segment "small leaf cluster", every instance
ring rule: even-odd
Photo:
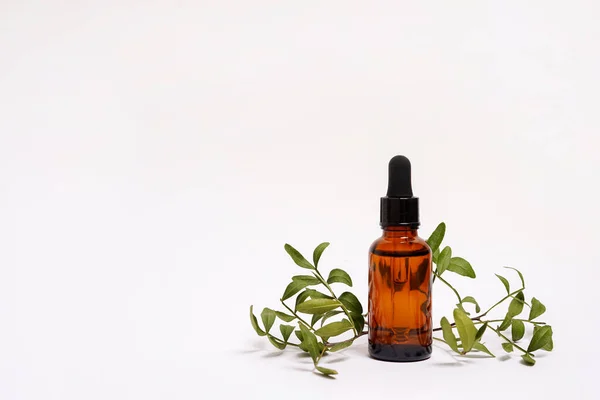
[[[330,286],[335,283],[350,287],[354,284],[348,273],[339,268],[331,269],[326,280],[318,268],[322,254],[330,244],[324,241],[314,249],[312,263],[288,243],[283,247],[297,266],[307,270],[306,274],[292,276],[279,301],[286,311],[264,308],[261,313],[262,328],[250,305],[250,321],[258,336],[265,336],[278,349],[282,350],[290,345],[310,354],[316,371],[327,376],[336,375],[337,371],[320,365],[321,359],[330,352],[335,352],[351,346],[357,338],[366,334],[363,307],[357,297],[351,291],[344,291],[338,296]],[[442,331],[442,338],[432,337],[448,345],[452,351],[462,355],[475,351],[495,357],[482,340],[487,332],[492,332],[502,339],[502,348],[507,352],[520,351],[523,362],[528,365],[535,365],[534,352],[540,350],[553,351],[552,327],[537,319],[546,312],[546,307],[534,296],[528,304],[525,294],[525,281],[522,273],[515,268],[504,267],[516,271],[521,285],[513,291],[507,277],[496,275],[508,293],[482,313],[482,308],[473,296],[462,296],[446,278],[445,271],[475,280],[476,274],[471,264],[463,258],[454,256],[450,246],[441,247],[447,227],[442,221],[427,240],[432,252],[432,259],[435,266],[433,281],[439,280],[455,294],[457,301],[451,318],[442,317],[439,326],[432,331]],[[508,308],[502,319],[486,318],[489,313],[510,299]],[[526,332],[526,326],[533,327],[531,339],[526,347],[521,342]],[[352,332],[351,338],[331,343],[329,339]],[[279,318],[279,334],[274,333],[273,326]],[[530,310],[527,318],[520,317],[526,307]],[[475,317],[467,310],[467,306],[475,312]],[[292,332],[298,341],[293,341]],[[295,303],[291,307],[286,301]]]
[[[325,280],[318,267],[322,254],[329,244],[325,242],[318,245],[313,252],[313,263],[309,262],[301,253],[289,244],[285,244],[284,248],[296,265],[309,271],[310,275],[294,275],[281,296],[280,302],[287,312],[264,308],[260,315],[263,327],[261,328],[251,306],[250,311],[251,323],[258,336],[267,336],[268,340],[278,349],[283,350],[289,345],[296,347],[309,354],[317,371],[328,376],[337,374],[336,370],[324,367],[319,364],[322,358],[329,352],[338,351],[350,346],[356,338],[364,334],[365,318],[362,305],[356,296],[351,291],[344,291],[338,296],[330,285],[337,283],[350,287],[354,284],[349,274],[344,270],[337,268],[332,269]],[[329,341],[330,339],[351,331],[351,338],[335,343]],[[279,326],[281,336],[270,333],[277,318],[282,321]],[[295,296],[293,307],[285,303]],[[293,332],[298,342],[290,341]],[[316,289],[325,288],[325,293]],[[296,326],[286,324],[294,322]]]
[[[537,298],[533,297],[530,305],[526,300],[524,292],[525,288],[525,281],[522,273],[513,267],[504,267],[515,271],[518,275],[520,282],[520,287],[511,291],[510,282],[506,277],[496,274],[505,289],[507,294],[484,312],[474,317],[465,309],[465,303],[473,303],[476,313],[481,313],[481,308],[473,296],[461,297],[457,290],[446,280],[441,275],[446,271],[451,271],[463,276],[474,279],[476,275],[470,263],[461,258],[457,261],[452,256],[452,249],[447,245],[443,250],[439,250],[444,237],[446,229],[445,224],[441,222],[427,241],[434,254],[433,261],[436,266],[433,279],[437,278],[452,290],[456,295],[458,302],[453,312],[453,324],[444,316],[440,322],[441,327],[433,330],[441,330],[443,339],[433,338],[445,343],[456,353],[463,355],[473,351],[482,352],[492,357],[496,356],[483,344],[482,339],[487,330],[494,332],[503,340],[502,347],[506,352],[512,352],[516,349],[523,353],[521,357],[526,365],[535,365],[534,351],[540,350],[553,351],[552,327],[544,322],[535,320],[545,312],[546,308]],[[485,318],[491,311],[509,299],[508,309],[503,319],[498,320]],[[526,324],[533,326],[533,334],[526,348],[518,344],[526,334]],[[522,313],[526,305],[529,309],[529,315],[526,319],[518,318]],[[510,339],[504,332],[511,328]],[[458,338],[455,334],[454,330],[458,332]]]

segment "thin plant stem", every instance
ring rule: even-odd
[[[531,308],[531,305],[526,301],[522,301],[524,304],[530,308]],[[516,296],[512,296],[510,297],[514,299],[515,297]],[[519,301],[521,301],[520,299]]]
[[[459,303],[462,303],[462,299],[456,289],[449,283],[445,280],[439,275],[436,274],[436,275],[439,279],[442,282],[450,288],[455,294],[459,301]]]
[[[486,315],[485,314],[481,314],[481,315],[471,318],[470,318],[474,323],[475,324],[480,324],[496,322],[502,322],[505,320],[501,319],[485,320],[481,320],[481,318]],[[546,325],[546,323],[544,322],[531,321],[523,319],[516,319],[516,318],[512,320],[514,320],[521,321],[525,323],[529,323],[533,325]],[[443,330],[442,329],[441,327],[438,327],[433,329],[434,332],[439,331]],[[456,325],[457,324],[453,323],[449,325],[452,327],[455,327]]]
[[[449,344],[444,340],[443,339],[432,336],[433,339],[444,343],[447,345]]]
[[[294,311],[289,307],[285,303],[281,298],[280,301],[284,307],[294,315],[297,319],[303,323],[310,329],[314,332],[314,328],[312,328],[310,324],[309,324],[304,320]]]
[[[482,317],[486,315],[497,306],[509,298],[510,298],[515,295],[521,291],[525,289],[524,285],[522,288],[510,293],[503,298],[499,301],[493,305],[486,311],[482,314],[479,316]]]
[[[299,347],[299,344],[294,343],[290,342],[284,342],[283,340],[276,337],[270,334],[269,333],[269,337],[282,344],[285,344],[297,347]]]
[[[520,321],[525,323],[529,323],[533,325],[546,325],[546,323],[544,322],[531,321],[524,319],[520,319],[514,318],[511,320],[516,321]],[[493,319],[495,320],[475,321],[473,322],[476,324],[481,324],[487,322],[489,323],[494,322],[502,322],[505,320],[503,319]]]
[[[501,337],[505,339],[506,341],[510,343],[515,347],[521,351],[526,354],[528,354],[528,351],[524,349],[511,340],[509,339],[498,330],[488,325],[489,328],[495,332]]]
[[[316,367],[323,356],[324,355],[327,348],[327,346],[323,346],[323,350],[322,350],[320,355],[319,356],[314,362],[315,367]]]
[[[327,282],[316,268],[313,273],[321,282],[328,290],[331,294],[334,299],[338,301],[341,307],[346,315],[351,322],[352,320],[349,310],[344,305],[333,291]],[[352,322],[352,328],[355,335],[355,336],[358,335],[358,330],[357,332],[356,328]]]

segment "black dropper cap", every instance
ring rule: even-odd
[[[411,165],[409,160],[404,156],[399,155],[392,158],[389,163],[388,189],[386,197],[381,197],[380,223],[382,228],[390,226],[406,226],[417,229],[420,224],[419,219],[419,207],[418,198],[413,196],[411,181]]]

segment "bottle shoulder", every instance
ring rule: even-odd
[[[431,254],[431,249],[427,243],[426,240],[418,236],[408,237],[386,237],[382,236],[375,240],[371,245],[369,250],[371,253],[379,251],[382,252],[412,252],[421,253],[426,252]]]

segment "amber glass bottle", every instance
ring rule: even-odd
[[[416,234],[419,225],[418,198],[413,197],[410,179],[410,162],[406,157],[396,156],[389,163],[389,182],[387,196],[381,199],[381,224],[384,235],[372,244],[369,254],[369,353],[373,358],[390,361],[413,361],[424,360],[430,357],[432,350],[431,290],[432,283],[431,260],[431,250],[425,241]]]

